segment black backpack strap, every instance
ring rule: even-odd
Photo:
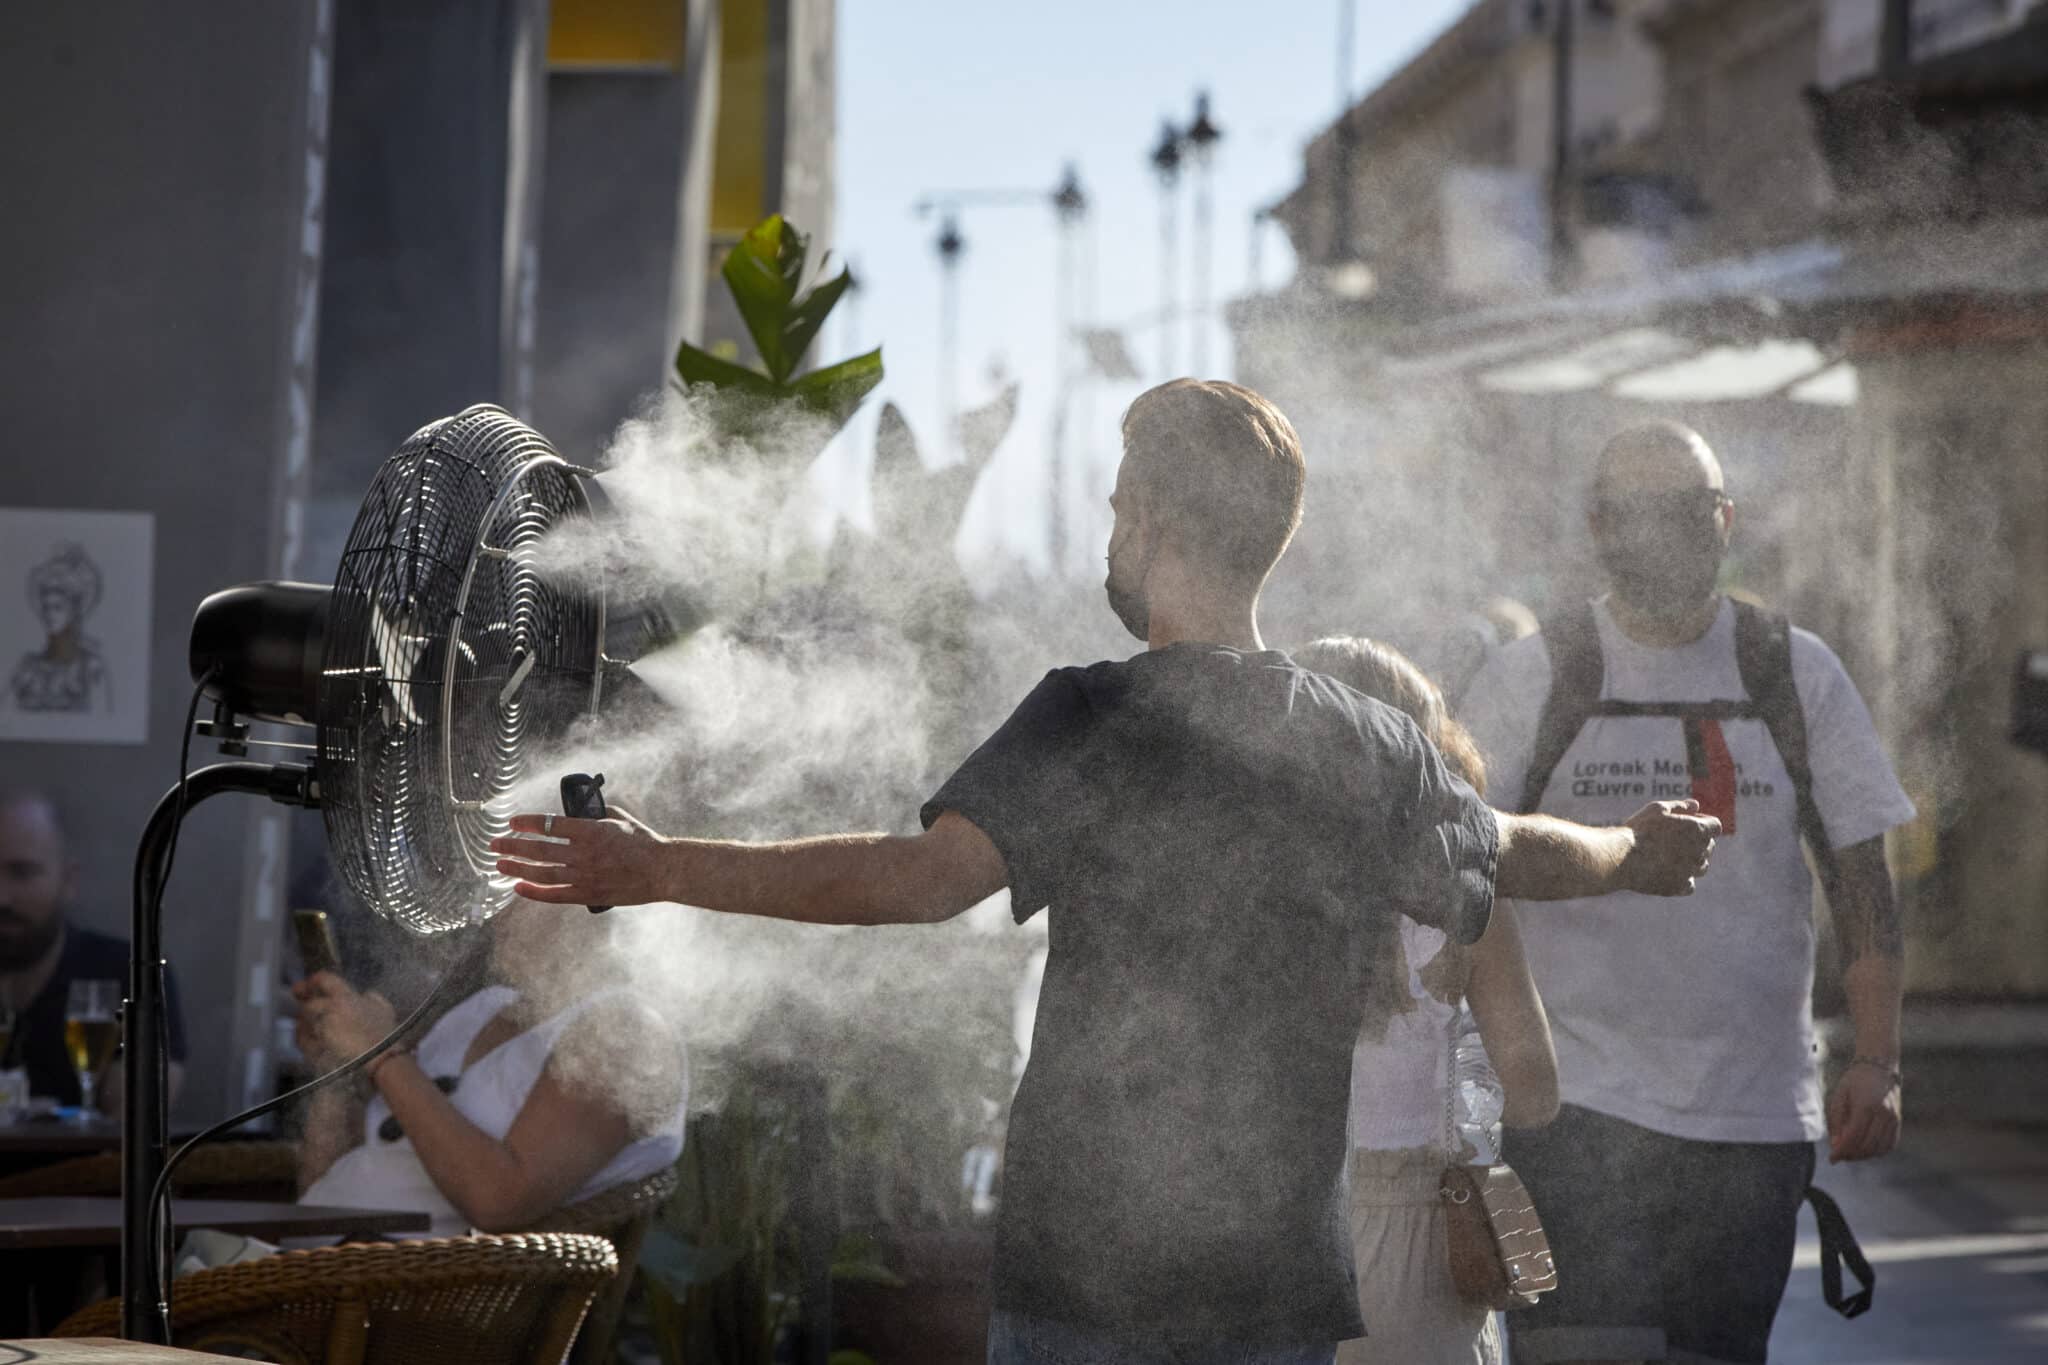
[[[1599,701],[1604,681],[1604,661],[1592,603],[1580,600],[1561,609],[1542,624],[1541,633],[1551,664],[1551,686],[1537,726],[1518,811],[1535,812],[1551,776]]]
[[[1759,710],[1752,702],[1725,699],[1693,702],[1642,702],[1612,699],[1602,699],[1594,703],[1588,714],[1604,717],[1657,717],[1687,720],[1759,719]]]
[[[1813,796],[1805,720],[1796,688],[1791,655],[1789,622],[1784,615],[1741,601],[1735,601],[1735,638],[1738,667],[1743,685],[1778,750],[1794,789],[1799,830],[1808,844],[1831,905],[1834,901],[1836,864],[1823,821]]]
[[[1872,1266],[1861,1250],[1837,1202],[1817,1186],[1809,1185],[1803,1197],[1813,1208],[1820,1239],[1823,1292],[1826,1303],[1845,1318],[1853,1318],[1868,1310],[1873,1302],[1876,1279]],[[1842,1267],[1845,1262],[1861,1286],[1855,1295],[1845,1297],[1842,1291]]]

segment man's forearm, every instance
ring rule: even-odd
[[[1884,858],[1882,837],[1833,852],[1836,875],[1826,892],[1842,954],[1845,995],[1855,1033],[1856,1054],[1897,1064],[1902,1046],[1900,1015],[1903,984],[1904,934],[1899,906]]]
[[[1593,828],[1542,815],[1516,815],[1496,811],[1501,830],[1496,877],[1496,894],[1518,900],[1554,900],[1593,897],[1624,889],[1619,880],[1635,842],[1633,831],[1626,826]]]
[[[526,813],[513,816],[510,832],[491,840],[501,874],[513,879],[514,891],[528,899],[557,904],[622,905],[675,902],[718,911],[821,924],[924,923],[949,918],[999,891],[1008,881],[1004,861],[989,838],[958,813],[946,811],[922,835],[847,834],[760,844],[665,838],[629,814],[612,820],[569,820],[557,826],[554,816]]]
[[[1854,1055],[1882,1061],[1897,1067],[1902,1051],[1901,1004],[1903,981],[1903,962],[1899,957],[1867,954],[1849,963],[1844,970],[1844,992],[1854,1032]]]
[[[943,919],[954,911],[936,903],[933,888],[922,885],[909,855],[910,839],[880,834],[852,834],[759,844],[687,839],[670,840],[665,847],[664,882],[669,900],[710,910],[820,924],[861,925]]]
[[[1619,826],[1594,828],[1542,815],[1513,815],[1495,811],[1500,836],[1495,885],[1498,894],[1520,900],[1555,900],[1588,898],[1624,891],[1659,896],[1688,895],[1705,868],[1720,822],[1700,813],[1696,801],[1652,801]]]

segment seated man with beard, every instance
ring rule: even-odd
[[[108,1060],[95,1071],[81,1072],[67,1050],[65,1034],[75,983],[103,982],[109,1011],[117,1007],[125,994],[130,950],[126,940],[89,929],[76,922],[77,867],[57,803],[46,793],[28,789],[0,791],[0,1016],[13,1011],[12,1035],[0,1051],[0,1066],[25,1068],[31,1096],[53,1098],[62,1106],[78,1106],[87,1098],[83,1085],[89,1082],[96,1107],[116,1112],[121,1101],[120,1061]],[[185,1043],[176,982],[166,968],[165,1002],[168,1027],[170,1095],[174,1097],[182,1079]]]

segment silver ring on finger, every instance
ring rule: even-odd
[[[543,834],[549,837],[553,837],[555,816],[553,813],[546,813],[543,818]]]

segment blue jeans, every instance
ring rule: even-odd
[[[987,1365],[1333,1365],[1336,1343],[1268,1348],[1218,1343],[1181,1347],[1136,1345],[1052,1319],[997,1309],[990,1318]]]

